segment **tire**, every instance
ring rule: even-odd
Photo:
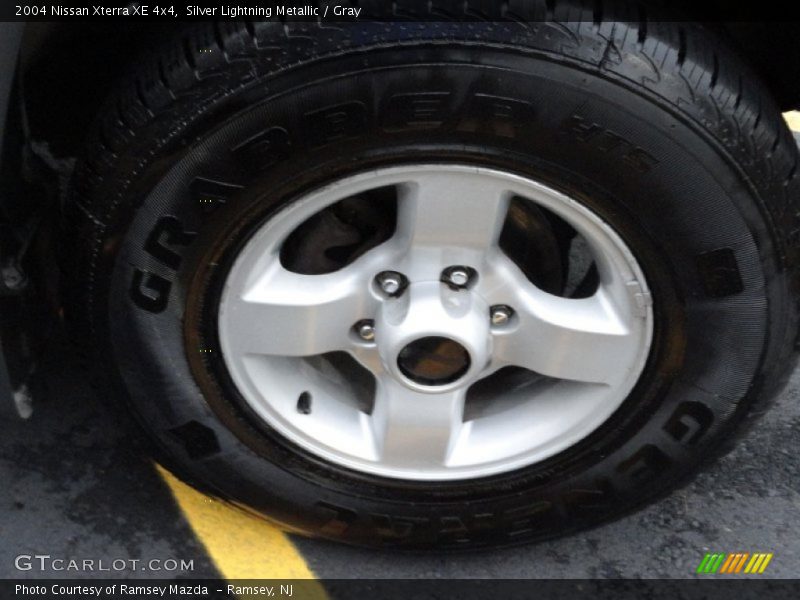
[[[618,517],[674,489],[712,457],[718,456],[783,386],[794,364],[797,326],[798,214],[797,148],[777,108],[759,81],[726,45],[702,27],[683,23],[614,21],[612,6],[584,22],[567,22],[577,9],[562,1],[548,14],[543,3],[525,3],[519,14],[485,15],[495,22],[424,23],[429,3],[403,0],[392,4],[421,20],[414,28],[360,21],[335,30],[293,22],[203,25],[188,30],[138,66],[106,106],[76,171],[66,224],[68,309],[76,336],[88,345],[101,376],[116,389],[166,461],[183,476],[296,532],[358,545],[440,549],[508,545],[557,536]],[[223,280],[254,231],[299,197],[339,179],[387,167],[435,162],[503,171],[538,181],[577,200],[612,228],[631,251],[645,275],[652,300],[653,336],[636,385],[604,423],[579,441],[541,461],[487,476],[440,482],[387,477],[339,465],[293,443],[248,412],[227,372],[215,326]],[[461,16],[465,3],[453,3],[453,15]]]

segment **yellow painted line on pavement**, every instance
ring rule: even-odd
[[[800,112],[796,111],[790,111],[792,112],[787,112],[783,115],[789,126],[791,130],[800,132]]]
[[[265,521],[203,494],[182,482],[160,465],[156,465],[156,470],[169,488],[175,500],[196,536],[203,545],[220,573],[226,580],[249,579],[315,579],[314,575],[296,548],[281,530]],[[318,592],[310,595],[304,593],[303,598],[317,598],[321,600],[327,598],[323,587],[318,584]]]

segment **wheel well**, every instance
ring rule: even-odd
[[[177,29],[186,25],[125,23],[121,24],[71,23],[30,23],[26,27],[20,50],[19,72],[29,136],[33,139],[47,141],[54,156],[79,156],[89,126],[121,75],[149,45],[169,37]]]
[[[746,60],[750,63],[765,82],[783,111],[793,110],[800,107],[800,40],[795,23],[761,22],[733,22],[729,23],[716,24]]]

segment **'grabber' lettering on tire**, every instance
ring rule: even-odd
[[[144,245],[145,251],[165,266],[176,272],[182,261],[181,255],[173,249],[177,246],[186,247],[196,238],[196,233],[186,231],[178,219],[172,216],[166,216],[159,219],[155,226],[146,239]],[[132,283],[130,289],[130,296],[136,305],[149,312],[160,313],[167,307],[171,288],[172,282],[160,275],[134,268]]]

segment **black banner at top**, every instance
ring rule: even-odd
[[[75,1],[3,0],[0,4],[0,21],[78,22],[82,21],[105,22],[222,21],[236,19],[295,21],[326,23],[367,20],[390,21],[510,21],[525,23],[550,20],[588,23],[612,20],[635,21],[646,18],[650,20],[720,22],[774,21],[783,23],[800,19],[800,4],[765,0],[758,2],[743,0],[510,0],[331,0],[233,0],[219,2],[200,0],[79,0]]]

